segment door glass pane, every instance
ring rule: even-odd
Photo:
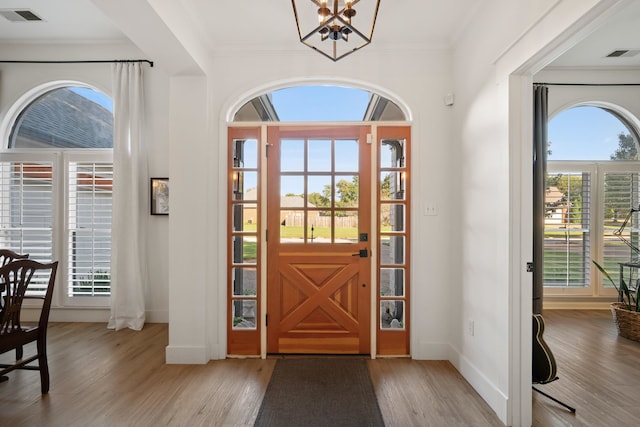
[[[234,300],[232,303],[233,329],[256,329],[256,300]]]
[[[233,263],[238,264],[256,264],[256,254],[257,244],[255,235],[251,237],[245,236],[233,236],[232,243],[232,249]]]
[[[331,243],[331,216],[323,215],[317,211],[308,211],[308,231],[307,235],[309,243]]]
[[[314,175],[308,177],[308,189],[307,206],[312,208],[315,207],[325,207],[330,208],[332,199],[331,186],[331,175]]]
[[[280,236],[281,242],[292,243],[302,243],[304,240],[304,219],[305,211],[301,210],[280,210]]]
[[[381,224],[381,231],[405,231],[405,204],[393,204],[382,204],[381,207],[380,218]]]
[[[308,170],[314,172],[331,172],[331,140],[309,140],[308,145]]]
[[[281,171],[285,172],[290,171],[304,171],[304,140],[285,140],[287,139],[281,141],[280,150],[281,154],[280,158],[281,162],[280,167]]]
[[[257,292],[256,281],[256,267],[236,267],[232,269],[232,288],[234,296],[256,296]]]
[[[405,197],[403,173],[395,171],[391,172],[381,172],[381,179],[380,196],[381,200],[404,200]]]
[[[380,154],[381,164],[381,168],[399,168],[404,166],[404,140],[397,140],[381,140],[381,150]]]
[[[380,268],[380,296],[386,297],[391,296],[404,296],[404,268]]]
[[[233,200],[256,200],[257,196],[257,172],[253,171],[233,171]]]
[[[280,206],[284,208],[302,208],[304,205],[304,201],[303,197],[304,193],[304,175],[287,175],[285,176],[281,176],[281,181],[280,192],[281,190]]]
[[[237,139],[233,141],[233,167],[236,168],[257,169],[258,160],[257,151],[257,140],[254,139],[244,140]]]
[[[232,230],[235,232],[249,231],[250,232],[256,232],[257,228],[257,208],[256,204],[234,204],[232,210]]]
[[[341,176],[335,175],[335,199],[336,197],[335,205],[340,208],[351,207],[358,207],[359,191],[359,187],[358,176],[354,175],[349,175]]]
[[[383,265],[393,265],[404,264],[404,236],[397,236],[381,235],[381,244],[380,263]]]
[[[380,327],[384,329],[404,329],[404,301],[398,300],[382,300],[380,303]]]
[[[359,169],[359,157],[358,140],[335,140],[335,172],[357,172]]]
[[[358,243],[358,214],[354,211],[335,211],[334,217],[335,243]]]

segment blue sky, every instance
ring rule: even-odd
[[[88,99],[92,100],[98,104],[106,108],[108,111],[113,112],[113,104],[111,98],[104,94],[98,91],[88,88],[80,87],[72,87],[70,90]]]
[[[369,92],[357,89],[332,86],[299,86],[295,88],[285,89],[272,92],[272,102],[281,121],[362,121],[368,102]]]
[[[610,113],[598,107],[583,106],[569,109],[558,114],[549,120],[548,137],[551,142],[549,160],[609,160],[611,155],[618,147],[618,135],[622,132],[628,135],[629,131],[622,122]]]

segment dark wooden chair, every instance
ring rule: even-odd
[[[22,259],[27,259],[29,256],[29,254],[19,254],[11,250],[7,249],[0,249],[0,268],[15,260]],[[3,299],[4,293],[4,286],[0,280],[0,311],[3,306],[4,297]]]
[[[5,285],[4,306],[0,313],[0,354],[16,349],[17,356],[14,364],[0,364],[0,377],[16,369],[39,370],[41,379],[41,390],[43,395],[49,392],[49,375],[46,348],[47,329],[50,309],[58,262],[44,264],[33,260],[24,259],[11,262],[0,268],[0,281]],[[21,321],[21,312],[24,299],[33,299],[42,300],[40,307],[40,316],[37,324],[32,326],[23,325]],[[22,348],[32,342],[36,342],[36,354],[24,358],[18,352],[22,353]],[[32,290],[36,284],[39,292],[27,295],[28,291]],[[41,289],[46,286],[43,295]],[[36,360],[38,365],[33,364]]]
[[[29,254],[19,254],[11,250],[7,249],[0,249],[0,267],[4,266],[10,262],[11,262],[18,259],[27,259],[29,256]]]

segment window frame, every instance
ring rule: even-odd
[[[69,268],[69,239],[67,238],[69,234],[69,202],[70,194],[69,171],[69,163],[78,161],[85,162],[108,163],[113,164],[113,149],[106,149],[88,150],[84,149],[80,152],[74,149],[70,150],[66,149],[61,155],[62,192],[64,203],[62,207],[61,223],[56,224],[62,232],[60,236],[61,254],[65,255],[60,259],[64,259],[64,268],[59,270],[59,283],[64,283],[64,286],[59,286],[61,294],[60,295],[62,305],[72,307],[110,307],[110,296],[69,296],[67,291],[70,285],[69,281],[70,279],[68,272]]]
[[[591,195],[592,199],[589,212],[590,217],[589,234],[591,252],[590,256],[591,260],[601,260],[604,252],[604,181],[606,172],[621,172],[640,173],[638,169],[638,162],[630,161],[609,161],[605,160],[591,161],[566,161],[556,160],[547,162],[547,173],[572,172],[586,172],[591,173]],[[589,285],[585,287],[568,287],[544,286],[544,295],[553,297],[564,296],[571,297],[582,296],[616,298],[617,292],[613,287],[606,287],[602,276],[591,261],[590,270],[590,278]]]
[[[105,162],[113,164],[113,148],[58,148],[54,147],[26,148],[10,148],[9,145],[14,128],[20,115],[42,96],[48,93],[59,89],[75,87],[90,89],[111,97],[107,92],[99,88],[79,81],[67,80],[54,81],[32,88],[12,104],[0,126],[0,135],[4,136],[0,150],[0,161],[50,161],[52,165],[53,180],[52,199],[52,259],[59,260],[64,267],[58,270],[55,288],[52,303],[53,307],[88,308],[92,309],[101,308],[109,308],[111,296],[68,296],[69,280],[68,273],[69,259],[68,255],[69,211],[69,163],[75,161],[104,163]]]

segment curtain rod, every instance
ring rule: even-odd
[[[36,60],[0,60],[0,63],[13,63],[36,64],[59,64],[82,63],[126,63],[131,62],[148,63],[152,68],[154,65],[153,61],[148,60],[144,59],[139,59],[135,60],[76,60],[58,61]]]
[[[536,82],[535,85],[562,86],[640,86],[640,83],[550,83]]]

